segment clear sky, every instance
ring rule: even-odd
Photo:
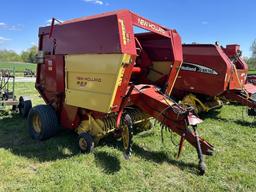
[[[213,43],[218,40],[222,45],[234,43],[240,44],[244,56],[251,56],[250,47],[253,40],[256,39],[256,0],[39,0],[0,0],[0,49],[11,49],[19,52],[37,43],[37,39],[38,27],[46,25],[48,20],[53,17],[63,20],[84,16],[87,16],[119,9],[129,9],[138,14],[151,20],[163,25],[177,30],[180,34],[184,43],[189,43],[193,42],[202,43]]]

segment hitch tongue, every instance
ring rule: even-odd
[[[198,155],[199,163],[198,167],[199,171],[200,176],[201,175],[204,175],[205,174],[206,166],[204,162],[204,160],[201,147],[198,134],[197,133],[197,129],[196,131],[197,126],[195,125],[192,126],[196,139],[196,141],[197,147],[196,147]]]

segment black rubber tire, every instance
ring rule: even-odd
[[[19,99],[19,105],[18,103],[19,112],[20,116],[24,118],[26,118],[28,116],[29,112],[30,111],[32,107],[32,103],[31,100],[21,96]]]
[[[36,140],[45,140],[51,137],[56,135],[60,130],[60,127],[58,123],[58,119],[55,110],[49,105],[37,105],[31,109],[28,116],[28,121],[27,119],[28,125],[29,133],[31,137],[32,138]],[[40,128],[41,128],[40,132],[36,132],[35,129],[33,122],[33,120],[35,116],[38,116],[39,120],[41,124]]]
[[[94,147],[94,142],[92,137],[89,133],[85,132],[80,134],[79,133],[78,140],[78,145],[80,149],[81,153],[89,153],[93,151]],[[81,142],[82,139],[85,143],[86,141],[86,146],[82,147],[80,142]]]

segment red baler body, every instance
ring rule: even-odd
[[[70,20],[54,26],[54,19],[51,26],[43,27],[39,29],[39,52],[42,53],[41,61],[37,66],[36,88],[47,104],[53,107],[57,114],[63,128],[75,130],[79,129],[82,122],[91,123],[90,117],[102,122],[113,116],[115,123],[114,125],[112,119],[110,124],[106,124],[104,129],[110,130],[110,126],[118,130],[120,127],[123,112],[133,109],[134,111],[139,110],[148,115],[155,118],[170,129],[181,136],[180,151],[185,139],[196,148],[202,163],[201,154],[210,155],[213,151],[213,146],[198,136],[196,132],[188,129],[188,125],[196,126],[201,120],[194,115],[192,110],[182,107],[170,98],[183,59],[182,52],[182,46],[179,34],[174,30],[166,28],[126,10],[121,10],[98,15]],[[122,55],[122,61],[115,86],[107,91],[103,85],[111,74],[105,74],[109,70],[113,70],[113,65],[104,63],[108,61],[102,60],[98,61],[96,67],[89,64],[102,57],[112,59],[112,56]],[[154,73],[154,67],[164,66],[166,63],[169,68],[164,74]],[[150,32],[134,34],[133,27],[137,26]],[[99,105],[105,99],[111,97],[109,104],[103,107]],[[98,72],[104,73],[103,78],[97,78]],[[93,60],[82,60],[78,58],[91,58],[93,56]],[[90,134],[96,134],[92,129],[87,129]],[[84,95],[76,98],[73,93]],[[91,72],[86,71],[85,67],[90,68]],[[113,97],[108,96],[110,92],[113,93]],[[87,95],[96,95],[94,98]],[[105,135],[106,130],[102,130]],[[98,89],[102,86],[102,90]],[[170,66],[173,66],[172,71]]]

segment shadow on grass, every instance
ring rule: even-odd
[[[239,120],[234,120],[235,123],[241,125],[242,126],[254,128],[256,127],[256,123],[255,120],[251,122],[247,121]]]
[[[101,167],[105,173],[110,174],[112,174],[119,171],[121,169],[120,162],[117,157],[110,154],[106,152],[94,152],[94,153],[96,164],[97,165]]]
[[[69,158],[76,155],[80,153],[76,141],[77,137],[75,133],[67,131],[62,132],[53,138],[49,139],[45,141],[36,141],[30,138],[26,127],[26,120],[21,118],[17,115],[12,118],[8,118],[0,120],[0,147],[9,150],[16,155],[34,159],[40,162],[44,162],[51,161],[59,159],[64,159]],[[167,154],[162,151],[157,152],[145,150],[137,144],[134,143],[132,147],[133,153],[138,156],[152,162],[159,163],[167,162],[180,168],[181,170],[186,169],[190,172],[195,174],[197,171],[197,165],[195,164],[182,162],[182,161],[170,158]],[[120,170],[120,162],[118,158],[106,152],[96,152],[94,153],[96,164],[103,168],[103,171],[108,174],[114,173]],[[121,151],[123,150],[122,142],[117,140],[110,137],[100,142],[100,145],[106,145],[117,148]]]
[[[254,120],[250,122],[250,121],[243,120],[242,113],[241,115],[241,119],[237,119],[235,118],[233,119],[229,118],[225,118],[218,116],[219,112],[218,110],[212,110],[206,113],[203,113],[199,114],[199,117],[203,119],[212,119],[225,122],[232,122],[242,126],[249,127],[256,127],[256,121]]]
[[[13,153],[17,155],[35,159],[41,162],[50,161],[58,159],[68,158],[73,156],[79,153],[79,151],[76,142],[76,135],[68,131],[64,131],[59,134],[53,138],[49,139],[45,141],[36,141],[30,138],[27,128],[26,124],[26,120],[18,116],[20,115],[16,115],[11,118],[7,118],[0,120],[0,147],[9,150]]]
[[[165,152],[161,151],[154,151],[146,150],[142,147],[135,143],[133,143],[132,148],[132,155],[135,155],[147,160],[150,161],[157,163],[162,163],[167,162],[165,163],[171,164],[177,167],[182,170],[185,170],[193,174],[198,174],[198,167],[197,162],[193,163],[186,163],[180,160],[172,158],[169,157]],[[123,151],[123,145],[121,141],[113,140],[109,138],[110,139],[104,140],[104,144],[115,148],[121,151]]]
[[[151,151],[143,149],[143,148],[136,144],[133,144],[132,149],[134,154],[149,161],[152,161],[156,163],[161,163],[165,162],[173,165],[178,167],[178,168],[182,170],[186,169],[190,172],[194,174],[198,173],[197,166],[198,168],[197,164],[191,163],[187,163],[180,161],[182,160],[171,159],[165,152],[161,151]]]
[[[220,112],[220,110],[218,109],[213,110],[215,109],[211,110],[207,112],[203,112],[199,114],[199,117],[203,119],[207,119],[208,118],[212,119],[216,119]]]

